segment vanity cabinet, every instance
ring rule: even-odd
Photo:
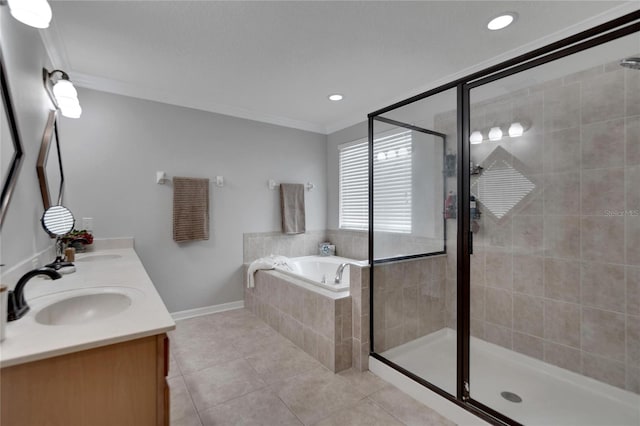
[[[169,362],[169,340],[165,333],[146,337],[3,368],[0,372],[1,407],[0,424],[15,426],[49,425],[54,426],[128,426],[169,426],[169,390],[166,380]]]

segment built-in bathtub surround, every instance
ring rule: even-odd
[[[248,263],[259,258],[275,254],[290,257],[298,257],[318,254],[318,247],[321,242],[329,241],[336,246],[336,255],[357,260],[368,260],[368,231],[340,230],[331,229],[319,231],[308,231],[304,234],[288,235],[277,232],[270,232],[248,233],[243,234],[243,262]]]
[[[405,233],[382,232],[376,232],[375,239],[376,243],[375,248],[375,259],[388,258],[409,255],[419,253],[429,253],[442,251],[442,239],[432,238]],[[369,255],[368,236],[368,231],[350,230],[342,229],[338,230],[330,229],[327,232],[327,239],[336,245],[337,255],[360,260],[368,259]]]
[[[370,350],[370,271],[369,266],[361,267],[351,266],[350,274],[350,292],[352,304],[352,368],[358,371],[367,371],[369,366],[368,362]]]
[[[249,263],[259,258],[274,255],[279,255],[289,257],[295,257],[313,255],[318,254],[318,245],[326,240],[326,233],[323,229],[322,231],[308,231],[303,234],[288,235],[278,232],[243,233],[243,263]]]
[[[478,103],[471,97],[471,127],[485,128],[499,121],[522,120],[531,124],[524,136],[471,146],[472,162],[481,165],[498,146],[521,165],[519,172],[540,187],[534,196],[498,220],[485,211],[479,222],[480,228],[474,237],[474,253],[471,258],[471,332],[474,336],[630,391],[640,394],[640,189],[640,71],[621,68],[615,61],[521,90],[513,94]],[[448,241],[450,263],[447,290],[447,325],[455,329],[455,244]],[[445,124],[451,121],[444,114],[436,123],[436,128],[455,138],[455,129]],[[451,229],[455,232],[455,220],[448,220]]]
[[[255,288],[245,288],[245,307],[280,333],[332,371],[337,372],[350,368],[352,363],[352,302],[348,292],[336,293],[319,288],[316,290],[310,289],[310,285],[276,271],[258,271],[255,275]]]
[[[445,281],[446,255],[438,255],[403,261],[393,262],[375,265],[374,270],[373,308],[374,312],[374,343],[376,352],[380,353],[443,328],[445,324]]]
[[[349,230],[339,229],[329,229],[326,234],[327,240],[336,245],[336,254],[340,256],[358,260],[364,260],[368,259],[368,231]]]

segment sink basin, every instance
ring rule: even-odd
[[[129,309],[134,301],[143,294],[138,290],[125,287],[102,287],[87,289],[75,290],[52,294],[35,300],[31,307],[38,306],[39,310],[35,316],[35,321],[40,324],[47,325],[76,325],[99,321],[115,316]]]

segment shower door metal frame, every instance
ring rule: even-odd
[[[394,369],[486,421],[498,425],[521,425],[518,422],[472,398],[468,387],[473,384],[469,381],[470,318],[470,259],[473,235],[470,228],[470,145],[469,141],[470,129],[470,93],[472,89],[608,42],[640,31],[640,10],[638,10],[545,46],[396,103],[368,114],[369,143],[369,221],[373,224],[373,139],[374,121],[383,121],[381,115],[451,89],[456,89],[457,105],[458,160],[457,164],[458,216],[457,257],[457,350],[456,392],[455,396],[387,359],[374,351],[374,271],[375,263],[373,257],[374,242],[373,227],[369,225],[370,305],[370,356]]]
[[[442,139],[443,151],[443,165],[445,160],[446,152],[447,135],[442,133],[420,127],[388,118],[379,116],[374,118],[374,121],[379,121],[386,124],[438,137]],[[413,254],[373,260],[373,263],[378,264],[415,259],[445,254],[447,253],[446,244],[446,219],[443,218],[443,225],[444,229],[443,236],[443,245],[442,250],[433,252]],[[373,200],[370,196],[369,203],[369,223],[373,223]],[[373,171],[373,139],[370,139],[370,170]],[[373,225],[369,230],[369,248],[373,254],[373,245],[371,244],[373,240]],[[373,172],[369,172],[369,188],[373,188]],[[446,196],[446,179],[443,178],[443,183],[442,188],[443,192],[443,196]],[[370,135],[373,135],[373,130],[371,130]]]

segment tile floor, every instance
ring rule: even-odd
[[[171,361],[168,381],[171,389],[171,426],[256,425],[274,426],[297,425],[347,426],[352,425],[450,425],[454,424],[433,410],[421,404],[391,385],[368,372],[362,373],[352,370],[334,374],[248,311],[242,309],[178,321],[176,330],[170,333],[171,343]]]

